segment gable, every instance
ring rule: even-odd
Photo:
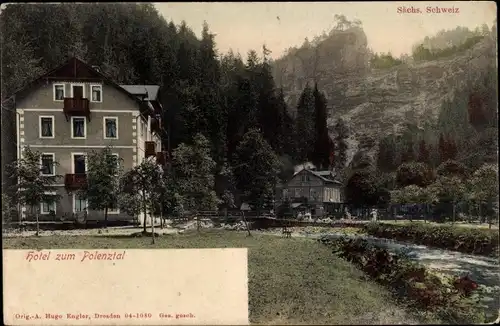
[[[63,64],[45,74],[14,92],[15,96],[21,99],[25,96],[44,85],[50,85],[54,82],[58,81],[62,82],[66,81],[70,82],[91,83],[95,83],[108,85],[129,98],[139,105],[142,109],[147,110],[147,106],[135,96],[124,89],[108,77],[107,77],[81,60],[75,57],[73,57]]]
[[[311,181],[305,181],[307,182],[314,181],[318,181],[322,183],[323,183],[323,180],[319,177],[310,172],[309,170],[303,169],[295,174],[289,181],[288,183],[302,182],[302,176],[309,176],[309,180]]]

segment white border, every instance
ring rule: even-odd
[[[55,137],[55,116],[51,115],[41,115],[43,116],[39,116],[39,138],[44,139],[54,139]],[[42,136],[42,118],[50,118],[52,121],[52,136]]]
[[[86,139],[87,137],[87,124],[86,117],[84,116],[72,116],[71,119],[71,139]],[[84,136],[82,137],[75,137],[74,134],[74,119],[77,119],[75,118],[79,118],[83,119],[84,123]]]
[[[119,139],[119,118],[115,116],[104,116],[103,119],[103,137],[104,139],[117,140]],[[107,137],[106,134],[106,121],[107,119],[111,120],[115,120],[116,128],[116,137]]]
[[[103,89],[102,84],[90,84],[90,102],[95,103],[102,103],[103,99]],[[92,97],[93,95],[93,87],[99,87],[100,89],[100,101],[94,101]]]
[[[42,169],[42,160],[43,156],[52,156],[53,168],[53,173],[51,174],[43,174],[43,172],[41,168],[40,174],[43,176],[54,176],[56,175],[55,170],[55,153],[41,153],[40,156],[40,165]]]
[[[66,97],[66,89],[65,84],[61,83],[54,83],[53,86],[53,101],[56,102],[64,102],[64,98]],[[56,97],[56,86],[63,86],[63,99],[61,100],[57,100]]]

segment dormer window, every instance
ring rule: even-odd
[[[102,101],[102,85],[91,85],[91,101],[94,102],[101,103]]]
[[[65,93],[65,85],[63,84],[54,84],[54,101],[64,101]]]

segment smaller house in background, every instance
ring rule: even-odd
[[[335,178],[334,172],[330,171],[318,171],[306,168],[295,173],[291,179],[287,182],[276,187],[276,203],[278,208],[288,201],[292,209],[310,214],[314,217],[320,217],[337,213],[341,213],[343,209],[343,198],[342,183]]]

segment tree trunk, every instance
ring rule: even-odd
[[[246,219],[244,211],[242,211],[242,217],[246,227],[248,234],[249,237],[252,236],[249,228],[248,223]]]
[[[164,206],[160,205],[160,228],[163,229],[164,227],[163,212],[163,207]]]
[[[487,214],[488,222],[489,229],[493,228],[492,227],[492,222],[493,218],[491,213],[493,210],[492,206],[493,206],[490,200],[488,200],[488,210]]]
[[[152,233],[152,244],[155,244],[155,234],[154,231],[155,233],[154,225],[155,227],[155,222],[153,214],[151,214],[152,221],[151,225]]]
[[[456,210],[455,203],[454,201],[452,204],[452,225],[454,224],[455,220],[455,214]]]
[[[104,210],[104,228],[107,229],[108,213],[108,208],[107,206]]]
[[[197,211],[196,216],[197,227],[197,231],[199,234],[201,227],[201,223],[199,214]]]
[[[471,221],[472,213],[471,204],[469,201],[467,204],[467,222],[470,223]]]
[[[34,209],[35,211],[36,227],[36,236],[38,237],[40,235],[39,222],[39,216],[38,209],[35,209],[32,207],[32,211]]]
[[[146,234],[147,232],[147,225],[146,221],[147,217],[147,204],[146,204],[144,192],[143,193],[142,197],[143,203],[143,210],[144,214],[143,227],[143,233]]]

